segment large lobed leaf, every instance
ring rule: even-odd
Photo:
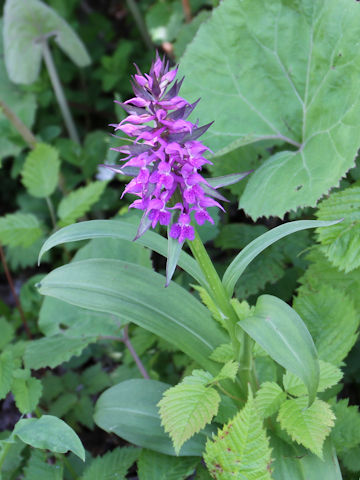
[[[207,441],[204,459],[212,477],[217,480],[226,480],[232,478],[238,478],[244,480],[270,480],[270,462],[271,452],[266,434],[262,424],[262,420],[257,410],[254,399],[250,395],[245,407],[229,422],[223,427],[213,439]]]
[[[71,59],[78,67],[90,65],[90,58],[82,42],[72,28],[50,7],[38,0],[7,0],[4,9],[4,29],[5,63],[12,82],[29,84],[35,81],[39,73],[42,55],[42,45],[36,42],[39,37],[54,34],[56,43]]]
[[[239,205],[254,218],[264,215],[283,216],[285,212],[300,206],[313,206],[321,196],[338,183],[340,179],[353,165],[360,142],[357,134],[360,121],[360,93],[358,87],[360,49],[358,43],[360,36],[360,10],[356,2],[345,0],[277,0],[270,2],[263,0],[226,0],[215,10],[210,20],[201,26],[193,42],[189,45],[182,61],[181,70],[186,76],[182,94],[191,101],[202,98],[196,113],[203,122],[217,120],[204,136],[204,141],[217,153],[262,140],[272,139],[285,143],[286,150],[273,154],[250,178]]]

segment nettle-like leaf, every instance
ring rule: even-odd
[[[247,144],[269,139],[283,142],[285,150],[275,153],[250,177],[239,205],[255,219],[261,216],[283,216],[285,212],[300,206],[314,206],[320,197],[339,182],[340,178],[353,166],[359,143],[357,132],[360,119],[360,96],[357,85],[358,73],[357,68],[360,52],[352,39],[360,37],[360,13],[357,3],[344,0],[289,0],[261,1],[243,0],[228,0],[215,10],[210,20],[202,25],[192,43],[188,46],[181,65],[181,72],[186,75],[183,94],[191,100],[202,96],[196,113],[204,122],[217,120],[204,136],[204,140],[215,152],[220,153]]]
[[[260,387],[256,395],[255,403],[258,411],[260,415],[265,418],[272,415],[279,409],[281,405],[286,399],[286,393],[282,390],[280,386],[274,382],[264,382]]]
[[[82,42],[72,28],[51,8],[38,0],[28,0],[24,2],[20,0],[7,0],[4,9],[4,32],[5,62],[10,78],[13,82],[29,84],[35,81],[38,76],[40,70],[42,54],[42,45],[36,41],[40,37],[53,34],[55,43],[69,56],[74,63],[80,67],[90,65],[90,58]]]
[[[326,199],[320,203],[316,216],[321,220],[333,220],[343,218],[342,222],[325,229],[318,229],[316,233],[319,241],[322,246],[322,250],[333,265],[346,272],[346,273],[360,266],[360,187],[352,187],[339,192],[334,193]]]
[[[4,245],[15,247],[18,246],[28,247],[38,239],[42,233],[38,219],[33,214],[27,213],[21,213],[19,210],[18,212],[1,217],[0,218],[0,242]]]
[[[11,388],[13,393],[16,405],[22,414],[31,413],[36,407],[40,399],[42,392],[42,386],[41,381],[36,378],[31,376],[30,370],[16,370],[13,375],[14,376],[12,386]]]
[[[227,379],[232,379],[230,380],[235,381],[236,375],[238,371],[239,367],[238,363],[232,359],[231,359],[224,365],[220,371],[214,378],[211,382],[216,382]]]
[[[320,377],[319,381],[318,392],[322,392],[336,384],[340,381],[343,375],[340,369],[330,363],[319,360],[320,372]],[[297,376],[290,372],[286,372],[286,373],[283,377],[283,384],[286,391],[291,395],[299,397],[300,396],[307,395],[307,390],[304,383]]]
[[[320,246],[314,246],[310,251],[306,258],[310,263],[304,274],[298,281],[302,286],[299,290],[299,294],[304,295],[307,293],[315,293],[320,291],[326,286],[334,289],[338,289],[341,284],[341,291],[346,293],[346,298],[351,300],[357,310],[360,310],[360,296],[356,294],[360,289],[360,268],[350,271],[346,275],[337,268],[331,264],[322,251]],[[349,302],[342,301],[344,305]],[[331,298],[329,294],[329,302]]]
[[[281,427],[290,435],[292,439],[309,449],[322,459],[322,447],[325,439],[334,425],[334,421],[335,417],[329,405],[317,398],[311,406],[307,408],[308,401],[306,397],[299,397],[301,398],[287,400],[281,405],[277,419],[280,423]]]
[[[232,344],[228,343],[226,344],[222,344],[219,346],[211,353],[210,358],[215,361],[221,363],[225,363],[233,359],[234,357],[234,353],[233,349]]]
[[[271,455],[271,451],[261,419],[254,400],[251,394],[244,408],[231,420],[223,427],[213,439],[207,441],[204,459],[212,477],[217,480],[226,480],[230,478],[235,478],[245,480],[271,480],[270,469]]]
[[[341,399],[333,405],[333,407],[336,417],[335,425],[331,433],[331,438],[338,452],[342,452],[355,447],[360,443],[360,414],[357,406],[348,406],[348,399]]]
[[[300,289],[298,297],[295,297],[293,304],[294,308],[299,314],[307,326],[314,340],[318,353],[320,359],[326,360],[331,359],[332,364],[336,365],[340,365],[342,360],[344,359],[355,343],[360,319],[352,300],[344,291],[351,293],[346,284],[346,279],[347,275],[341,274],[338,278],[338,286],[341,285],[341,290],[327,285],[319,285],[318,289],[315,293],[306,289]],[[330,277],[324,276],[324,282],[330,281]],[[321,283],[320,276],[317,281]],[[309,275],[307,271],[305,276]],[[342,278],[344,277],[344,284]]]
[[[43,415],[41,418],[35,418],[21,419],[15,426],[13,434],[19,437],[23,442],[36,448],[45,449],[59,453],[64,453],[70,450],[76,455],[84,461],[85,459],[85,451],[79,438],[73,429],[60,419],[49,415]]]
[[[124,480],[128,470],[134,463],[137,459],[141,450],[133,447],[122,447],[124,448],[119,448],[107,453],[101,457],[100,456],[94,459],[81,477],[81,480],[97,480],[101,478],[105,480],[106,478]]]
[[[211,312],[214,319],[217,320],[225,329],[225,320],[221,312],[216,305],[214,301],[211,297],[208,292],[204,287],[197,285],[192,285],[193,288],[198,292],[202,302],[210,311]]]
[[[344,452],[340,454],[340,457],[344,466],[349,470],[352,472],[359,472],[360,470],[360,446],[358,446]]]
[[[0,399],[5,398],[7,394],[10,390],[13,378],[14,362],[13,357],[11,351],[4,351],[0,356]]]
[[[141,452],[138,462],[138,472],[139,480],[183,480],[193,473],[196,464],[199,462],[199,458],[189,457],[175,457],[155,452],[144,448]]]
[[[58,209],[58,215],[60,219],[59,226],[64,226],[74,222],[88,212],[92,206],[94,204],[99,200],[107,184],[107,182],[98,181],[77,189],[61,200]]]
[[[55,464],[47,462],[47,454],[39,450],[33,450],[29,459],[27,465],[24,470],[25,476],[25,480],[63,480],[63,464],[60,462]]]
[[[69,360],[74,356],[80,355],[85,348],[92,342],[96,341],[96,337],[86,336],[72,337],[65,334],[58,334],[56,335],[35,340],[34,340],[27,345],[24,357],[24,360],[26,368],[37,369],[45,367],[53,368]]]
[[[9,343],[10,343],[13,338],[14,338],[15,332],[14,326],[5,319],[5,317],[0,317],[0,329],[1,333],[0,344],[0,349],[1,349]]]
[[[206,385],[214,379],[209,373],[202,370],[194,370],[191,376],[187,377],[179,384],[167,390],[158,405],[161,418],[165,431],[170,434],[176,453],[180,451],[181,446],[196,433],[206,426],[217,413],[219,404],[221,399],[217,391],[212,387]]]
[[[35,148],[28,155],[25,161],[22,171],[22,182],[32,196],[40,198],[49,197],[54,191],[58,183],[60,163],[57,150],[50,146],[50,145],[38,143]]]

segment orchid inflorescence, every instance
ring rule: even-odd
[[[132,144],[119,147],[114,149],[128,156],[121,160],[126,162],[122,167],[108,166],[114,171],[125,174],[133,173],[134,177],[127,185],[122,195],[132,193],[139,197],[129,207],[145,211],[136,237],[141,236],[150,226],[154,229],[157,224],[170,226],[169,235],[181,243],[186,239],[193,240],[195,235],[190,216],[191,211],[197,224],[202,225],[205,221],[214,222],[206,208],[214,206],[222,207],[213,197],[221,198],[199,172],[205,164],[212,163],[202,155],[209,149],[197,140],[209,127],[211,123],[201,127],[187,120],[198,102],[191,104],[178,95],[183,79],[179,81],[175,80],[178,68],[169,69],[169,63],[161,59],[158,54],[148,74],[143,75],[136,65],[137,73],[133,77],[133,89],[135,97],[120,104],[129,115],[118,124],[112,124],[116,131],[120,130],[134,139]]]

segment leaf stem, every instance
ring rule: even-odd
[[[52,224],[54,229],[56,229],[56,217],[54,207],[50,197],[45,197],[46,202],[47,204],[51,219]]]
[[[18,296],[15,289],[13,280],[10,272],[8,267],[4,251],[2,246],[0,243],[0,252],[1,262],[3,266],[6,277],[11,291],[15,301],[15,303],[19,312],[22,323],[27,335],[29,339],[32,339],[32,335],[29,327],[27,323],[25,315],[23,310]]]
[[[124,328],[124,332],[122,340],[125,345],[128,349],[138,368],[140,372],[145,379],[150,379],[150,377],[145,368],[140,358],[137,354],[130,340],[128,333],[128,326],[127,324]]]
[[[10,108],[3,100],[0,100],[0,108],[6,117],[13,126],[18,132],[27,144],[31,149],[35,148],[36,143],[36,139],[32,132],[28,128],[14,112]]]
[[[68,105],[60,79],[58,75],[48,43],[46,38],[44,37],[38,40],[42,46],[44,60],[47,68],[57,101],[61,111],[68,132],[71,139],[78,144],[80,144],[80,139]]]

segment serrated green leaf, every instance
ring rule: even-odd
[[[7,394],[10,390],[13,378],[14,363],[13,356],[11,351],[4,351],[0,356],[0,399],[5,398]]]
[[[137,459],[140,453],[140,449],[132,447],[125,447],[121,448],[118,448],[94,459],[81,477],[81,480],[105,480],[124,480],[128,470]]]
[[[55,464],[47,462],[47,457],[45,453],[41,451],[37,450],[32,450],[30,458],[24,470],[25,475],[24,480],[63,480],[63,466],[62,462],[60,462]]]
[[[343,452],[349,449],[354,448],[360,443],[360,414],[357,406],[348,406],[348,399],[341,399],[332,406],[336,417],[335,425],[331,433],[331,438],[338,452]]]
[[[81,382],[84,386],[87,394],[93,394],[98,393],[111,385],[110,377],[103,369],[102,364],[98,363],[94,365],[87,368],[82,372],[81,377]],[[139,356],[138,350],[135,349],[135,350]]]
[[[343,375],[340,369],[330,363],[319,360],[320,372],[320,376],[319,381],[318,392],[322,392],[336,384],[340,381]],[[304,384],[297,376],[290,372],[286,372],[286,373],[283,377],[283,382],[285,390],[291,395],[296,396],[302,396],[307,394],[307,390]]]
[[[220,371],[212,381],[215,382],[215,381],[219,381],[227,379],[232,379],[230,380],[235,381],[236,375],[239,369],[239,363],[231,359],[222,367]]]
[[[31,151],[26,158],[22,171],[22,183],[27,189],[30,195],[39,198],[49,197],[54,191],[58,183],[60,163],[57,150],[49,145],[41,143],[38,143],[33,151]]]
[[[0,242],[5,245],[14,247],[19,245],[24,247],[28,247],[40,237],[42,233],[38,219],[35,215],[28,213],[21,213],[19,210],[18,212],[1,217],[0,218]]]
[[[69,24],[58,15],[52,8],[37,0],[28,0],[24,3],[20,0],[7,0],[4,9],[4,31],[5,63],[11,80],[16,83],[24,83],[28,84],[34,82],[38,76],[42,57],[42,45],[36,41],[39,37],[54,33],[54,41],[71,59],[78,67],[90,65],[90,59],[84,45]]]
[[[340,457],[344,466],[349,470],[353,472],[359,472],[360,470],[360,446],[357,446],[340,454]]]
[[[329,405],[321,400],[316,399],[311,406],[307,408],[307,397],[299,397],[301,398],[287,400],[281,405],[277,419],[280,423],[281,427],[291,436],[293,440],[303,445],[321,458],[323,458],[323,453],[322,449],[324,441],[333,426],[335,417]]]
[[[74,393],[66,392],[61,395],[53,402],[52,402],[49,410],[49,414],[53,415],[53,416],[61,418],[65,416],[78,402],[78,396]]]
[[[183,480],[193,473],[195,466],[198,462],[198,459],[193,457],[172,457],[148,450],[144,449],[141,453],[138,462],[138,472],[139,480]]]
[[[73,409],[73,414],[77,422],[78,422],[87,427],[88,429],[93,430],[94,426],[94,422],[93,418],[94,412],[94,405],[90,397],[86,395],[82,395],[75,405]]]
[[[213,439],[207,441],[204,459],[212,477],[217,480],[226,480],[232,478],[236,478],[244,480],[272,480],[269,471],[271,452],[261,418],[257,410],[254,399],[250,395],[245,407],[227,424],[223,427]]]
[[[79,438],[73,429],[59,418],[47,415],[43,415],[42,417],[38,418],[21,419],[15,426],[13,434],[17,436],[24,442],[36,448],[45,449],[59,453],[64,453],[70,450],[76,455],[84,461],[85,459],[85,451]]]
[[[207,290],[203,287],[198,285],[193,285],[192,287],[199,293],[202,303],[209,309],[212,314],[214,319],[217,320],[225,329],[225,322],[223,316],[221,312],[218,308],[216,304],[209,294]]]
[[[78,188],[62,199],[58,207],[58,215],[60,219],[60,227],[74,222],[88,212],[92,206],[94,204],[99,200],[107,184],[106,182],[97,181],[89,184],[83,187]]]
[[[270,295],[263,295],[258,298],[256,306],[253,314],[238,323],[239,333],[241,339],[243,329],[252,338],[278,363],[288,370],[301,377],[308,389],[310,404],[315,398],[319,380],[319,367],[316,349],[310,334],[305,325],[294,309],[278,298]]]
[[[71,337],[65,334],[58,334],[52,336],[34,340],[27,345],[24,357],[24,360],[26,368],[35,369],[46,367],[54,368],[62,363],[70,360],[74,356],[80,355],[85,348],[91,343],[95,341],[97,337]]]
[[[345,0],[294,1],[280,0],[271,1],[229,0],[220,4],[209,21],[201,25],[194,40],[188,47],[182,61],[181,72],[186,78],[182,94],[191,101],[202,98],[195,113],[205,123],[217,120],[204,136],[204,142],[217,153],[243,145],[268,139],[285,143],[286,150],[274,154],[250,177],[239,205],[254,218],[262,216],[283,216],[285,212],[300,206],[314,206],[319,198],[335,185],[353,164],[359,145],[357,134],[360,112],[356,68],[360,53],[352,39],[360,37],[360,13],[356,3]]]
[[[210,358],[215,361],[221,363],[225,363],[233,359],[234,357],[234,353],[233,348],[231,344],[223,344],[219,346],[211,353]]]
[[[40,380],[30,375],[30,370],[18,370],[14,372],[14,377],[12,385],[12,390],[17,408],[19,409],[22,414],[31,413],[36,407],[40,399],[42,392],[42,385]]]
[[[0,317],[0,330],[1,334],[0,341],[0,349],[1,351],[4,347],[4,346],[11,342],[11,341],[14,337],[14,329],[13,325],[8,322],[5,318],[6,317]]]
[[[316,232],[323,251],[331,263],[346,273],[360,266],[360,187],[355,186],[341,191],[334,193],[320,203],[316,215],[320,220],[332,220],[338,218],[344,218],[342,222],[326,229],[320,229]]]
[[[264,382],[260,387],[256,395],[255,401],[257,409],[260,415],[264,418],[272,415],[279,409],[281,405],[286,399],[286,393],[282,390],[280,386],[274,382]]]
[[[167,390],[158,405],[163,427],[172,439],[175,450],[178,453],[183,444],[196,433],[206,426],[217,413],[220,400],[220,396],[214,388],[208,387],[204,384],[204,378],[196,375],[188,376],[179,384]],[[207,380],[205,375],[205,381]]]
[[[355,343],[360,319],[352,300],[345,291],[351,293],[339,276],[337,287],[341,285],[341,289],[328,286],[325,282],[329,281],[329,277],[323,276],[325,285],[319,284],[317,291],[313,292],[306,289],[300,289],[299,294],[294,300],[293,304],[294,308],[299,314],[307,326],[313,338],[320,358],[327,361],[329,358],[334,365],[340,365],[342,360],[344,359]],[[321,282],[321,276],[319,276],[316,282]],[[347,277],[343,273],[343,277]],[[343,279],[347,282],[346,278]]]

